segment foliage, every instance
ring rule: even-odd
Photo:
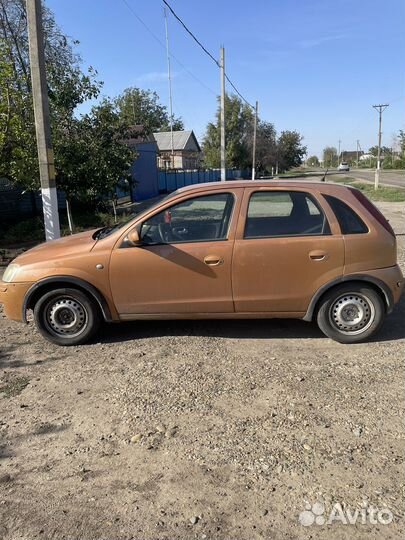
[[[66,193],[68,202],[73,197],[84,200],[111,197],[118,183],[130,179],[130,167],[135,157],[134,153],[124,142],[127,137],[118,109],[112,102],[105,100],[85,115],[79,118],[74,114],[79,104],[99,96],[101,84],[96,78],[96,72],[90,67],[86,73],[81,70],[81,58],[73,51],[77,42],[66,37],[57,26],[52,13],[44,5],[43,10],[43,20],[47,77],[53,146],[54,150],[57,186]],[[40,185],[31,86],[25,0],[0,0],[0,175],[6,177],[26,190],[37,190]]]
[[[400,148],[402,157],[404,158],[405,156],[405,131],[401,130],[400,129],[398,137],[398,141]]]
[[[390,156],[392,152],[392,149],[386,146],[382,146],[381,149],[381,157],[386,156]],[[376,157],[378,156],[378,146],[374,146],[369,149],[369,153]]]
[[[281,172],[297,166],[301,165],[303,156],[307,153],[307,148],[301,144],[303,137],[296,131],[282,131],[278,139],[277,146],[278,167]]]
[[[128,126],[139,125],[143,125],[146,135],[159,131],[170,131],[170,116],[167,110],[167,107],[160,104],[158,94],[149,90],[144,90],[134,87],[123,90],[125,91],[114,100],[118,111],[122,124]],[[173,128],[175,131],[185,129],[181,118],[173,117]]]
[[[252,167],[254,120],[254,111],[237,96],[227,94],[225,99],[226,161],[227,168],[233,168],[244,169]],[[280,170],[286,170],[292,167],[300,165],[306,152],[306,147],[302,146],[302,137],[297,131],[283,131],[278,138],[273,123],[259,120],[257,128],[256,153],[256,170],[269,171],[278,165]],[[204,159],[206,167],[218,168],[220,164],[220,107],[218,107],[215,122],[208,124],[203,142]]]
[[[315,156],[310,156],[307,161],[307,165],[311,167],[319,167],[320,165],[318,157],[314,155]]]
[[[119,181],[123,179],[130,181],[130,167],[135,157],[134,152],[123,142],[127,135],[126,130],[121,126],[119,114],[112,102],[106,99],[98,105],[93,107],[90,112],[79,119],[73,118],[69,121],[69,132],[68,145],[65,140],[55,139],[55,149],[57,177],[57,184],[66,194],[69,199],[73,197],[84,200],[94,200],[99,197],[111,197]]]
[[[39,178],[29,66],[27,23],[24,0],[0,0],[0,109],[2,113],[0,121],[0,130],[1,174],[29,189],[37,189],[39,185]],[[95,80],[96,72],[90,68],[87,74],[80,70],[80,57],[73,52],[73,47],[77,42],[68,39],[57,26],[50,10],[43,6],[43,20],[48,89],[52,126],[53,141],[61,140],[68,145],[70,124],[74,119],[73,112],[79,104],[98,95],[101,84]]]
[[[40,218],[33,218],[31,219],[24,220],[12,225],[2,232],[1,236],[1,244],[4,246],[16,245],[21,243],[26,244],[32,242],[43,240],[45,232],[43,223]]]
[[[259,171],[270,171],[272,166],[277,162],[277,136],[275,128],[272,123],[264,121],[259,121],[257,128],[256,157],[256,169]]]
[[[226,163],[228,168],[245,168],[252,163],[250,148],[253,129],[253,113],[251,108],[240,100],[237,96],[225,94],[225,113]],[[218,106],[215,122],[208,124],[202,146],[203,148],[205,164],[207,167],[218,168],[220,165],[220,106]]]
[[[324,148],[323,153],[323,160],[324,166],[325,168],[329,168],[337,166],[338,162],[337,149],[334,147],[329,147],[329,146]]]

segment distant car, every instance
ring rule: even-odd
[[[350,171],[350,168],[347,162],[343,162],[339,164],[338,170],[341,171]]]
[[[395,233],[383,215],[361,192],[351,187],[335,184],[282,181],[230,181],[195,185],[182,188],[156,203],[152,202],[124,223],[59,239],[36,247],[18,256],[8,267],[0,284],[0,300],[9,319],[27,321],[27,310],[33,310],[35,322],[43,337],[60,345],[78,345],[90,339],[103,321],[114,322],[131,320],[180,319],[298,318],[307,321],[315,320],[326,335],[343,343],[355,343],[366,339],[376,332],[400,298],[404,280],[398,265]]]

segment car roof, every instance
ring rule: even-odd
[[[176,193],[182,193],[195,190],[211,190],[229,188],[239,188],[254,187],[261,188],[265,187],[282,188],[302,188],[319,190],[319,188],[327,186],[330,189],[338,191],[348,189],[348,186],[341,184],[317,181],[310,181],[291,179],[293,180],[228,180],[224,182],[220,181],[210,182],[205,183],[193,184],[179,188]]]

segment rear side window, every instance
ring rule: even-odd
[[[328,195],[323,195],[331,207],[339,223],[342,234],[360,234],[367,233],[369,230],[367,226],[354,210],[341,200],[335,197]]]
[[[245,238],[256,238],[286,236],[304,236],[330,234],[329,225],[322,211],[308,193],[293,191],[260,191],[252,194],[250,198],[245,229]]]

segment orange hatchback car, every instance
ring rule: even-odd
[[[129,221],[116,226],[83,233],[40,245],[17,257],[6,270],[0,285],[0,299],[10,320],[26,321],[27,310],[33,310],[36,325],[43,336],[60,345],[76,345],[86,342],[95,334],[102,321],[113,322],[144,319],[297,318],[307,321],[315,320],[326,335],[342,343],[354,343],[368,338],[377,330],[400,297],[404,281],[397,263],[396,240],[393,230],[382,214],[360,191],[346,186],[321,183],[247,181],[195,185],[182,188],[154,204],[143,203]]]

